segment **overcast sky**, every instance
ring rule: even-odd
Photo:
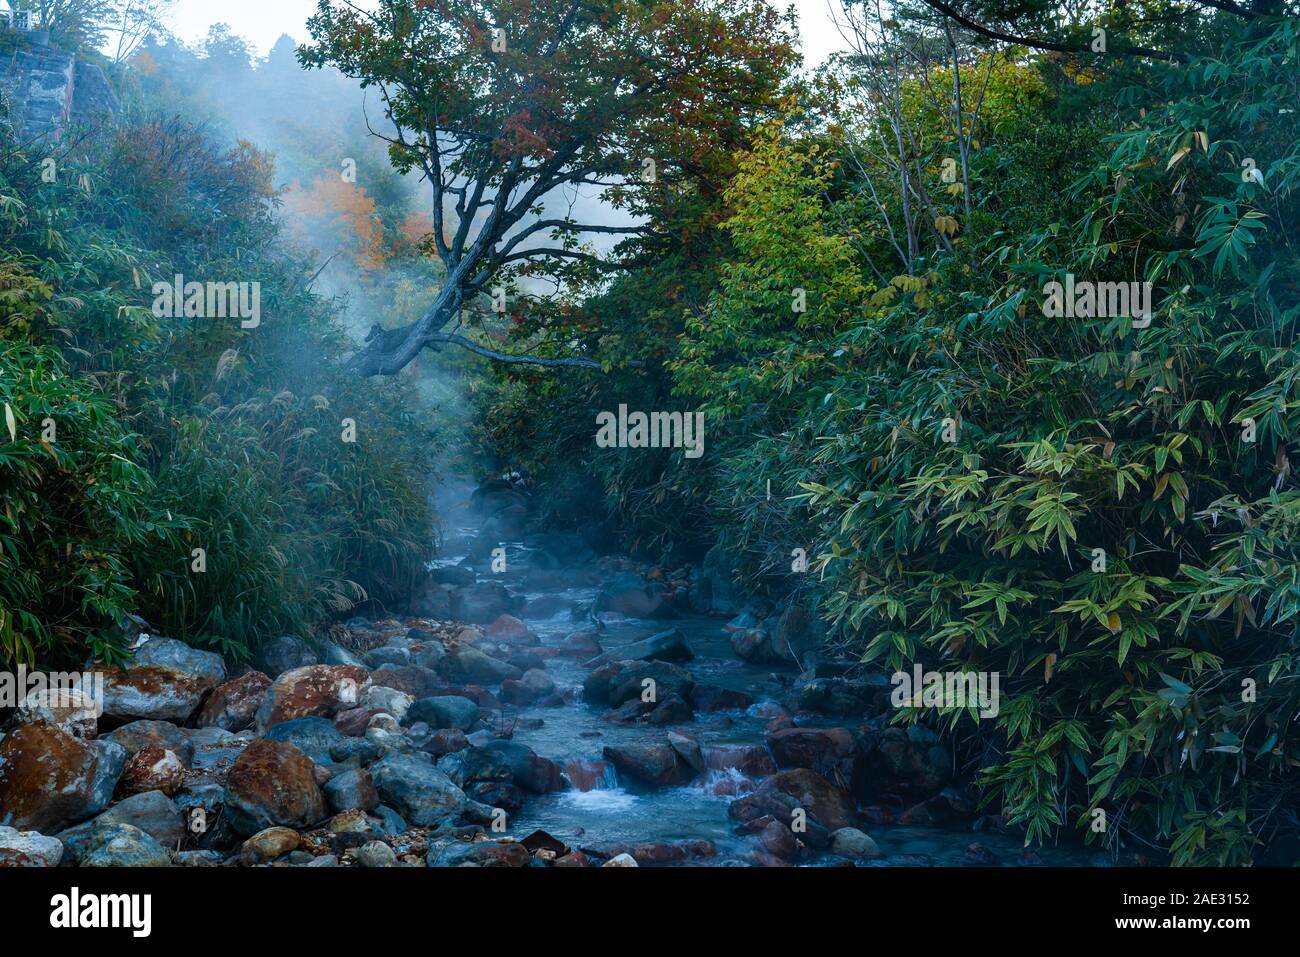
[[[316,0],[180,0],[167,25],[183,40],[191,42],[204,36],[212,24],[225,21],[231,28],[232,32],[249,40],[264,54],[281,35],[286,33],[299,42],[306,41],[305,21],[317,6]],[[828,0],[792,0],[798,12],[806,66],[816,66],[830,53],[842,47],[842,40],[830,19]],[[775,0],[775,4],[785,8],[791,0]]]

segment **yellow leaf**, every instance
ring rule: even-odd
[[[1044,663],[1044,679],[1045,683],[1050,683],[1053,675],[1054,667],[1057,657],[1056,653],[1051,653],[1046,656]]]
[[[1184,158],[1190,151],[1190,147],[1184,146],[1175,152],[1168,162],[1166,168],[1167,170],[1171,168]]]
[[[7,402],[5,405],[5,420],[12,441],[16,440],[16,420],[12,408]]]
[[[1122,629],[1122,624],[1119,615],[1115,612],[1111,612],[1107,617],[1107,626],[1112,634],[1118,634]]]

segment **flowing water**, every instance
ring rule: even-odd
[[[586,786],[529,798],[511,822],[511,832],[521,836],[540,828],[574,847],[613,844],[673,843],[704,839],[714,844],[718,854],[693,862],[718,865],[743,861],[755,845],[754,838],[737,835],[727,809],[732,800],[749,792],[753,784],[734,771],[708,771],[685,786],[651,789],[622,782],[612,767],[598,767],[604,746],[663,741],[667,728],[603,721],[607,708],[582,702],[582,684],[590,670],[582,661],[556,655],[546,659],[546,669],[567,702],[564,706],[510,708],[501,721],[514,725],[513,739],[564,766],[583,761],[590,780],[579,782]],[[696,720],[683,726],[705,748],[725,744],[764,745],[768,718],[752,713],[763,702],[776,701],[797,677],[793,670],[783,671],[746,662],[735,657],[721,618],[694,616],[662,622],[603,616],[599,641],[607,653],[670,626],[681,630],[695,658],[682,664],[699,682],[747,692],[757,703],[749,709],[697,714]],[[1107,864],[1106,855],[1081,849],[1045,849],[1026,855],[1017,836],[988,830],[973,832],[969,824],[950,828],[886,825],[863,825],[884,854],[870,865],[1052,864],[1056,865]],[[595,583],[540,590],[526,586],[533,550],[516,541],[506,544],[509,573],[494,576],[530,600],[565,605],[548,619],[530,618],[527,609],[521,615],[545,647],[556,647],[569,633],[591,624],[586,614],[596,595]],[[800,717],[800,725],[853,725],[852,721]],[[462,556],[447,556],[437,564],[457,564]],[[974,842],[981,846],[977,855],[967,850]],[[594,581],[590,573],[573,577]],[[826,855],[824,863],[839,861]]]

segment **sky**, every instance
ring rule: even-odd
[[[316,0],[179,0],[168,22],[169,28],[183,41],[192,42],[202,37],[215,22],[226,22],[236,35],[246,38],[262,53],[266,53],[280,36],[287,33],[299,42],[306,41],[305,21],[317,6]],[[820,64],[830,53],[842,48],[843,43],[830,18],[830,5],[835,0],[768,0],[783,8],[792,2],[798,12],[805,64],[810,67]]]

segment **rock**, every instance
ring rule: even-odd
[[[113,824],[126,824],[143,831],[164,847],[175,848],[186,834],[186,822],[181,807],[168,796],[159,791],[149,791],[126,798],[92,820],[60,832],[56,835],[68,850],[69,856],[78,859],[85,854],[88,840],[97,827]],[[215,805],[210,811],[215,815]]]
[[[34,831],[23,832],[7,826],[0,826],[0,868],[19,867],[57,867],[63,857],[63,844],[56,838],[44,836]]]
[[[680,732],[670,731],[667,735],[667,742],[676,754],[696,773],[702,773],[705,769],[706,765],[702,751],[697,739],[692,736]]]
[[[584,700],[590,703],[617,706],[634,699],[640,699],[652,687],[656,701],[675,694],[684,700],[690,701],[695,684],[691,675],[676,665],[660,661],[642,662],[626,662],[620,661],[601,666],[587,676],[583,684]]]
[[[922,725],[914,724],[905,729],[897,726],[890,726],[880,730],[865,728],[859,730],[858,746],[863,758],[854,783],[855,793],[865,801],[887,798],[912,802],[925,799],[943,789],[952,777],[952,754],[934,732]]]
[[[85,741],[47,722],[39,721],[19,727],[0,740],[0,820],[20,830],[33,830],[49,833],[93,816],[103,810],[111,799],[127,759],[127,752],[120,744],[103,740]]]
[[[477,703],[464,697],[447,695],[424,698],[416,701],[411,705],[407,717],[411,722],[422,721],[434,729],[457,729],[463,731],[469,730],[479,721],[480,709]]]
[[[95,738],[98,728],[99,709],[94,694],[77,687],[62,687],[31,691],[19,704],[13,716],[13,724],[18,725],[44,721],[80,738]],[[4,676],[0,674],[0,684]]]
[[[334,776],[322,787],[330,810],[336,813],[356,809],[368,812],[374,810],[380,803],[380,797],[369,772],[364,769],[349,769]]]
[[[543,830],[535,830],[519,842],[531,853],[535,853],[541,850],[549,850],[558,857],[568,853],[569,849],[567,845]]]
[[[767,734],[767,743],[778,766],[782,768],[809,768],[825,776],[839,776],[847,782],[852,776],[852,766],[856,751],[854,734],[846,728],[793,727]]]
[[[611,612],[631,618],[646,619],[680,617],[667,599],[662,584],[648,582],[639,575],[632,572],[619,572],[603,583],[597,593],[593,609],[596,613]]]
[[[732,744],[709,747],[705,753],[706,768],[723,771],[734,770],[750,778],[762,777],[776,773],[778,769],[769,752],[759,745]]]
[[[397,863],[396,855],[390,845],[381,841],[371,841],[355,849],[353,853],[355,859],[361,867],[369,868],[392,867]]]
[[[174,865],[182,867],[218,867],[225,861],[225,855],[219,852],[211,850],[192,850],[173,853]]]
[[[613,767],[609,762],[583,759],[573,759],[565,764],[563,772],[571,787],[575,790],[584,792],[615,787],[617,782],[614,776]]]
[[[310,665],[285,672],[278,677],[267,691],[256,716],[257,726],[263,731],[281,722],[309,716],[332,717],[340,711],[357,707],[371,681],[369,672],[362,668],[330,665]]]
[[[578,851],[574,851],[568,854],[558,857],[555,861],[554,866],[559,867],[587,867],[591,866],[586,856],[582,853]]]
[[[715,712],[727,710],[745,710],[753,704],[754,698],[746,692],[710,685],[696,685],[693,692],[692,699],[695,709],[704,712]]]
[[[358,667],[363,667],[363,663],[358,656],[332,640],[322,640],[319,642],[320,648],[320,662],[303,662],[303,664],[320,663],[332,665],[342,665]]]
[[[662,787],[686,783],[692,776],[688,765],[679,758],[675,750],[668,743],[631,744],[617,747],[605,746],[602,755],[613,764],[621,776],[625,776],[639,783],[653,787]]]
[[[365,664],[370,668],[377,668],[386,664],[398,666],[404,666],[411,663],[411,654],[408,648],[393,646],[384,646],[370,650],[365,657]]]
[[[507,663],[492,657],[469,645],[461,644],[451,651],[443,665],[443,672],[450,680],[469,683],[496,684],[506,679],[518,679],[523,675],[521,670]]]
[[[639,867],[637,861],[629,853],[622,853],[611,858],[601,865],[603,867]]]
[[[735,820],[746,823],[768,815],[785,826],[790,826],[800,817],[793,812],[803,810],[807,822],[807,832],[795,834],[812,847],[825,847],[829,842],[829,833],[840,828],[853,826],[856,822],[853,803],[846,793],[815,772],[807,769],[796,769],[781,772],[765,779],[754,793],[733,801],[729,808],[729,814]]]
[[[546,594],[530,601],[522,613],[526,619],[539,621],[546,620],[571,612],[574,604],[572,600],[556,594]]]
[[[191,761],[194,745],[186,731],[169,722],[152,720],[139,720],[123,725],[101,739],[121,745],[126,751],[129,757],[146,748],[156,748],[172,751],[187,765]]]
[[[684,636],[679,629],[674,628],[647,637],[606,653],[587,664],[595,667],[615,661],[648,661],[652,660],[676,662],[693,660],[694,655],[686,644]]]
[[[251,743],[236,760],[227,778],[225,801],[226,814],[235,830],[242,835],[249,836],[269,827],[281,825],[305,830],[322,820],[327,813],[324,797],[317,783],[312,761],[303,751],[291,744],[270,740],[259,740]]]
[[[543,698],[554,693],[556,689],[556,683],[543,669],[534,667],[525,671],[520,681],[538,698]]]
[[[730,637],[730,644],[736,656],[753,664],[793,664],[795,660],[779,650],[772,636],[765,628],[760,627],[744,631],[734,631]]]
[[[378,685],[372,685],[363,695],[361,701],[361,707],[384,712],[391,715],[399,722],[404,720],[414,700],[412,696],[402,691]]]
[[[147,640],[123,667],[102,668],[104,680],[103,715],[113,720],[150,719],[185,723],[198,707],[203,697],[225,680],[225,665],[219,655],[200,651],[171,638],[155,637]]]
[[[429,570],[426,574],[429,581],[439,584],[444,584],[459,587],[465,587],[473,585],[477,579],[473,569],[462,565],[442,565]]]
[[[458,589],[454,594],[452,604],[453,615],[456,619],[474,624],[488,624],[504,614],[509,614],[522,610],[527,601],[512,594],[501,583],[493,581],[483,581]]]
[[[436,730],[420,748],[436,757],[440,757],[446,754],[462,751],[470,747],[469,741],[462,730],[453,728]]]
[[[369,725],[370,719],[377,714],[381,713],[380,709],[366,708],[355,708],[339,712],[334,721],[335,728],[345,736],[354,737],[360,737],[364,735]]]
[[[271,728],[266,734],[266,739],[291,744],[303,752],[316,764],[327,764],[333,761],[344,760],[352,754],[373,757],[376,753],[374,747],[361,740],[345,735],[329,720],[319,717],[305,717],[282,722]]]
[[[140,750],[128,760],[119,782],[119,789],[123,794],[130,795],[153,791],[159,791],[168,796],[176,795],[184,783],[186,769],[174,751],[153,747]]]
[[[743,610],[745,603],[744,597],[735,583],[736,573],[732,551],[717,543],[706,554],[701,565],[699,587],[697,600],[702,601],[705,587],[708,589],[709,605],[708,611],[716,614],[729,615],[737,614]]]
[[[669,695],[661,700],[644,719],[646,723],[656,726],[663,726],[686,723],[694,721],[694,715],[689,705],[679,695]]]
[[[533,794],[540,794],[563,790],[564,786],[560,768],[556,762],[538,755],[525,745],[512,741],[498,740],[490,743],[482,749],[503,761],[510,769],[512,779],[519,787]]]
[[[437,672],[417,664],[405,666],[385,665],[375,670],[373,677],[374,683],[404,692],[416,700],[438,694],[445,684]]]
[[[526,867],[530,862],[530,854],[524,846],[516,842],[487,841],[467,844],[458,841],[439,847],[430,847],[428,862],[430,867]]]
[[[497,617],[486,630],[485,637],[491,641],[510,645],[533,646],[539,643],[537,638],[523,621],[511,615],[504,614]]]
[[[286,672],[320,663],[320,660],[315,651],[303,640],[291,635],[284,635],[262,645],[258,658],[262,671],[273,678],[277,677]]]
[[[241,862],[248,866],[255,866],[273,861],[297,849],[301,843],[301,836],[289,827],[275,826],[260,831],[247,839],[240,848]]]
[[[171,867],[171,860],[166,850],[150,836],[137,828],[124,824],[107,824],[101,826],[96,840],[91,843],[86,854],[78,861],[82,867]]]
[[[561,655],[582,660],[589,660],[602,654],[603,649],[594,629],[583,629],[574,632],[565,637],[558,647]]]
[[[862,831],[852,827],[845,827],[833,831],[830,836],[830,851],[840,856],[857,859],[868,859],[882,857],[882,852],[872,838]]]
[[[787,825],[769,817],[759,834],[759,844],[765,851],[782,860],[787,861],[794,858],[798,849],[798,843],[795,836]]]
[[[842,677],[816,677],[802,682],[799,691],[798,708],[803,711],[839,716],[858,716],[870,711],[882,711],[888,699],[888,686],[876,685],[864,680],[854,680]]]
[[[419,826],[438,824],[457,815],[466,804],[466,794],[440,771],[410,753],[390,753],[371,767],[370,771],[376,787],[385,803],[392,806],[406,819]]]
[[[217,727],[232,732],[242,731],[251,725],[266,692],[271,684],[270,678],[262,672],[253,671],[217,687],[205,701],[196,718],[196,723],[201,727]]]

